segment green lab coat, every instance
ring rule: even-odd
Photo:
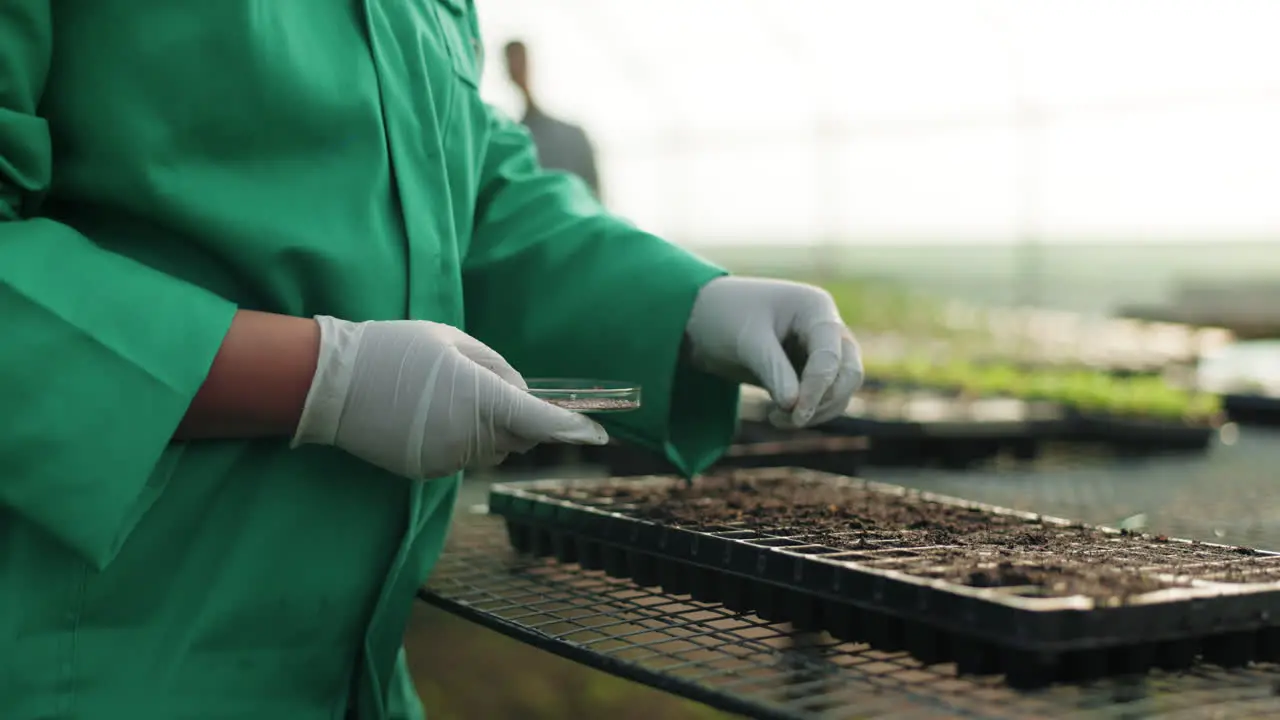
[[[527,134],[486,107],[478,96],[479,44],[474,11],[467,0],[3,0],[0,17],[0,718],[332,720],[350,704],[366,719],[413,717],[419,713],[405,674],[400,640],[414,594],[440,553],[457,491],[457,478],[415,484],[392,477],[332,448],[287,449],[286,441],[170,443],[171,435],[202,380],[237,307],[359,320],[418,318],[459,325],[494,347],[527,375],[595,376],[641,381],[647,405],[610,426],[615,436],[657,448],[692,470],[712,461],[730,437],[736,389],[680,365],[677,349],[696,290],[721,271],[604,213],[578,180],[539,171]]]

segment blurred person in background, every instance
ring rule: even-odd
[[[606,213],[570,175],[540,170],[527,133],[480,100],[477,21],[470,2],[181,2],[5,0],[0,5],[0,717],[5,720],[227,718],[242,720],[388,720],[421,717],[401,645],[415,593],[441,554],[464,468],[490,466],[542,442],[604,444],[607,428],[528,395],[521,374],[625,379],[644,386],[645,406],[608,421],[608,432],[667,456],[682,471],[695,474],[715,460],[732,438],[739,381],[769,388],[778,425],[810,425],[840,413],[862,377],[856,348],[828,293],[807,285],[734,276]]]
[[[521,123],[527,128],[533,139],[541,166],[546,169],[565,171],[580,177],[598,198],[602,198],[594,148],[584,128],[549,115],[535,98],[531,85],[529,51],[524,41],[516,40],[508,43],[504,49],[508,75],[523,97],[526,107]]]

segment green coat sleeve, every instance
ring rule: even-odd
[[[604,417],[612,435],[665,454],[683,473],[698,473],[717,459],[731,440],[736,420],[737,385],[695,371],[680,360],[684,329],[698,290],[724,271],[607,213],[581,181],[566,174],[541,171],[531,141],[522,127],[490,110],[488,140],[482,165],[475,224],[463,274],[468,331],[500,351],[525,377],[583,377],[641,382],[644,404],[639,412]]]
[[[0,418],[0,519],[7,513],[43,530],[99,568],[108,564],[141,514],[158,495],[177,454],[168,442],[211,364],[236,308],[231,304],[196,287],[102,249],[67,226],[38,216],[38,200],[50,187],[52,169],[51,137],[46,123],[36,112],[49,66],[52,36],[50,0],[6,0],[0,8]]]

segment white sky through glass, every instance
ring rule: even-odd
[[[513,114],[520,108],[502,72],[501,45],[516,36],[529,42],[540,96],[549,111],[587,126],[600,150],[606,191],[612,207],[646,227],[693,244],[911,239],[1010,242],[1027,232],[1058,241],[1105,238],[1132,240],[1280,238],[1280,42],[1280,2],[1269,0],[704,0],[477,0],[489,48],[484,94]]]

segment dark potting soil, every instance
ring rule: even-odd
[[[1231,583],[1280,581],[1280,558],[1261,556],[1253,550],[1175,541],[1159,536],[1111,532],[1081,525],[1066,525],[900,495],[806,479],[748,477],[732,472],[698,479],[692,486],[661,487],[622,484],[571,489],[561,494],[564,499],[604,507],[624,515],[687,529],[712,532],[750,530],[762,536],[751,541],[814,556],[829,556],[866,566],[977,587],[1002,587],[1012,594],[1041,597],[1088,596],[1096,600],[1117,601],[1160,589],[1190,585],[1191,578]]]

